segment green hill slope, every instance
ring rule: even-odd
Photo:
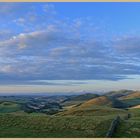
[[[129,111],[131,114],[131,118],[127,120],[122,120],[118,127],[116,132],[113,137],[120,138],[140,138],[140,108],[135,108],[137,109],[130,109]]]
[[[25,138],[23,137],[32,138],[41,138],[45,137],[50,138],[83,138],[104,137],[107,132],[111,122],[114,116],[106,116],[108,117],[102,116],[95,117],[93,116],[69,116],[71,117],[65,116],[56,116],[58,117],[52,116],[45,116],[37,115],[39,116],[25,115],[27,116],[21,115],[8,115],[4,114],[6,115],[0,115],[0,137],[18,138],[20,137]]]
[[[64,116],[96,116],[101,115],[99,116],[104,116],[109,114],[110,115],[122,115],[127,113],[127,111],[120,109],[107,107],[99,106],[93,106],[95,107],[86,108],[78,107],[74,107],[65,111],[61,112],[55,115]]]

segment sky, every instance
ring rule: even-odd
[[[140,82],[140,9],[140,3],[127,2],[127,3],[119,2],[121,3],[107,2],[108,3],[100,2],[86,2],[82,3],[62,2],[61,3],[55,2],[19,3],[8,3],[0,2],[0,93],[48,93],[57,92],[61,93],[80,92],[87,92],[104,91],[124,89],[129,89],[140,90],[139,84]]]

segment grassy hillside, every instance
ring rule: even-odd
[[[80,106],[71,108],[65,111],[61,112],[55,115],[66,116],[100,116],[98,115],[103,116],[110,114],[108,115],[122,115],[127,113],[127,111],[125,110],[114,108],[103,106],[98,106],[94,105],[94,106],[87,107],[85,108]]]
[[[4,114],[6,115],[0,115],[0,137],[68,137],[105,137],[105,133],[106,134],[112,120],[114,116],[100,116],[96,117],[92,116],[67,116],[56,116],[50,117],[38,115],[32,116],[34,115],[8,115]]]
[[[107,106],[115,108],[124,108],[125,106],[125,104],[120,101],[116,99],[105,96],[101,96],[96,98],[86,101],[88,102],[84,102],[84,103],[80,105],[80,107],[85,108],[95,106]]]
[[[131,112],[132,116],[130,119],[126,120],[122,120],[119,126],[118,127],[116,132],[113,137],[128,138],[140,138],[140,109],[138,108],[136,109],[130,109],[129,111]]]
[[[82,104],[81,103],[81,107],[85,107],[83,108],[88,107],[95,105],[103,106],[104,105],[108,105],[112,103],[112,99],[111,101],[107,96],[100,96],[102,97],[98,97],[90,100]]]
[[[99,96],[101,97],[97,97],[84,102],[85,103],[79,104],[81,105],[74,106],[70,108],[66,108],[68,109],[64,111],[57,114],[58,115],[68,115],[85,116],[83,115],[88,116],[105,115],[107,115],[109,113],[113,115],[113,114],[117,115],[115,114],[125,113],[126,111],[121,109],[117,109],[117,107],[120,108],[125,106],[123,106],[124,104],[117,100],[106,96]]]

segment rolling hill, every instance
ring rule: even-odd
[[[100,95],[90,93],[86,93],[84,94],[78,95],[70,98],[70,100],[77,101],[85,101],[99,96]]]
[[[88,101],[82,104],[81,103],[81,107],[85,108],[85,107],[100,106],[106,106],[114,108],[125,108],[126,107],[125,104],[118,100],[110,97],[105,96],[101,96],[96,98],[95,98]]]
[[[140,92],[138,91],[134,92],[132,92],[132,93],[127,95],[127,96],[120,97],[121,100],[132,99],[136,98],[140,98]]]
[[[63,111],[63,112],[58,113],[57,115],[76,115],[80,116],[81,114],[81,116],[85,115],[86,116],[97,115],[101,114],[99,115],[105,115],[105,114],[107,115],[108,113],[113,114],[121,113],[125,113],[125,110],[120,109],[126,107],[125,104],[115,99],[109,98],[111,97],[103,96],[99,96],[101,97],[97,97],[84,102],[84,103],[78,105]]]
[[[128,107],[132,107],[135,106],[140,105],[140,92],[138,91],[136,91],[126,96],[120,97],[119,100],[120,100],[124,103],[127,104]]]
[[[135,91],[131,90],[120,90],[118,91],[112,91],[105,93],[105,95],[111,97],[115,98],[124,97],[128,95],[133,93]]]
[[[108,105],[112,103],[112,101],[106,96],[102,96],[89,100],[86,102],[80,105],[82,106],[79,107],[89,107],[95,105],[103,106],[104,105]]]
[[[112,116],[120,115],[124,115],[128,112],[125,110],[114,108],[107,107],[101,106],[95,106],[91,108],[84,108],[78,107],[74,107],[62,112],[55,114],[57,116],[99,116],[114,115]]]

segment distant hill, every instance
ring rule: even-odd
[[[107,96],[117,98],[121,97],[126,96],[133,93],[135,91],[131,90],[121,90],[117,91],[111,91],[104,94]]]
[[[120,99],[124,100],[129,99],[140,98],[140,91],[135,91],[137,92],[134,92],[130,94],[129,94],[126,96],[121,97]]]
[[[78,95],[74,95],[70,96],[65,100],[62,102],[61,101],[61,105],[66,106],[77,105],[89,100],[94,98],[99,97],[99,95],[90,93],[86,93],[84,94]]]
[[[84,94],[78,95],[70,98],[70,100],[77,101],[85,101],[99,96],[100,95],[90,93],[86,93]]]

